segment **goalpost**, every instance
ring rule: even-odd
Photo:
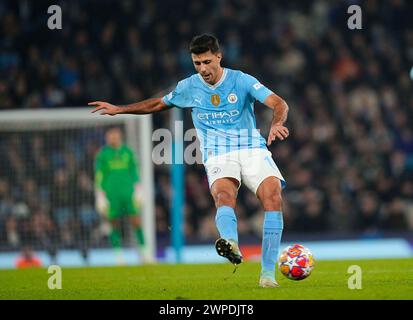
[[[95,208],[91,196],[87,197],[93,178],[93,154],[103,145],[105,129],[112,125],[120,126],[125,134],[126,144],[135,152],[140,166],[140,174],[144,199],[142,217],[142,222],[147,245],[152,258],[156,257],[155,205],[154,200],[154,171],[152,157],[152,115],[131,115],[103,116],[91,113],[91,108],[61,108],[57,109],[21,110],[0,111],[0,203],[21,204],[20,211],[15,208],[10,214],[23,221],[32,214],[31,210],[37,210],[35,215],[37,220],[27,227],[36,241],[42,238],[42,209],[46,211],[53,205],[62,207],[58,216],[62,230],[66,231],[58,241],[76,242],[65,219],[75,203],[82,207]],[[19,230],[12,224],[13,219],[2,219],[0,210],[0,231],[3,235],[0,239],[0,251],[4,248],[12,247],[21,249],[22,236],[26,229]],[[81,180],[77,186],[59,194],[59,184],[76,176],[76,181]],[[74,228],[80,224],[92,221],[85,212],[84,221],[73,223]],[[91,243],[102,245],[98,236],[96,240],[90,239]],[[78,189],[79,184],[85,188],[84,192]]]

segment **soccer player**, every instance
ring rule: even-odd
[[[122,133],[119,128],[113,127],[106,131],[105,137],[106,141],[106,145],[102,148],[96,156],[95,167],[95,192],[96,208],[100,214],[108,219],[111,225],[110,240],[111,244],[116,251],[120,263],[122,263],[121,249],[122,243],[120,220],[121,216],[128,216],[129,222],[133,226],[138,246],[143,262],[147,262],[148,256],[145,244],[143,231],[141,227],[141,222],[139,214],[141,196],[137,163],[133,151],[123,143]]]
[[[285,181],[273,160],[267,146],[277,139],[284,140],[289,136],[289,130],[284,126],[288,112],[288,106],[283,99],[267,88],[252,76],[237,70],[232,70],[221,66],[222,55],[218,41],[213,35],[204,34],[193,38],[189,46],[193,63],[197,73],[179,82],[174,90],[164,97],[154,98],[123,106],[118,106],[99,101],[88,103],[96,108],[92,112],[101,111],[101,115],[132,114],[146,114],[169,110],[174,107],[192,109],[192,117],[197,133],[208,178],[210,189],[217,211],[215,220],[220,237],[215,244],[218,254],[225,257],[235,265],[242,263],[242,256],[238,245],[237,220],[235,212],[237,193],[242,181],[258,197],[265,211],[262,242],[262,265],[259,283],[260,287],[278,287],[275,277],[275,269],[278,256],[283,227],[282,201],[281,192],[285,185]],[[258,100],[273,110],[273,115],[267,141],[262,137],[256,128],[254,109],[254,100]]]

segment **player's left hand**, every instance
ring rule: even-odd
[[[141,205],[144,199],[143,198],[143,191],[142,186],[138,183],[137,182],[134,186],[134,190],[133,197],[135,201],[138,205]]]
[[[107,215],[109,206],[109,203],[106,196],[105,192],[104,192],[101,190],[96,190],[95,193],[95,207],[99,214],[104,217]]]
[[[267,146],[271,145],[272,142],[278,138],[278,139],[282,140],[286,139],[289,135],[289,129],[284,126],[279,124],[275,124],[271,126],[267,141]]]

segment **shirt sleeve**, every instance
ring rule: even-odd
[[[241,78],[241,82],[244,87],[244,88],[252,98],[261,102],[262,103],[264,103],[265,99],[270,95],[274,93],[273,92],[261,83],[254,77],[248,74],[242,73]]]
[[[163,97],[163,102],[167,105],[171,107],[186,108],[191,107],[192,102],[192,98],[189,91],[189,79],[184,79],[178,83],[175,89],[168,94]]]

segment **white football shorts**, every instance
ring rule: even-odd
[[[211,157],[204,163],[207,174],[210,188],[217,179],[230,177],[239,181],[239,188],[242,181],[255,195],[259,186],[267,177],[274,176],[281,181],[282,188],[284,188],[286,184],[285,180],[279,170],[273,159],[270,151],[260,148],[256,148],[252,149],[243,149],[212,157]]]

